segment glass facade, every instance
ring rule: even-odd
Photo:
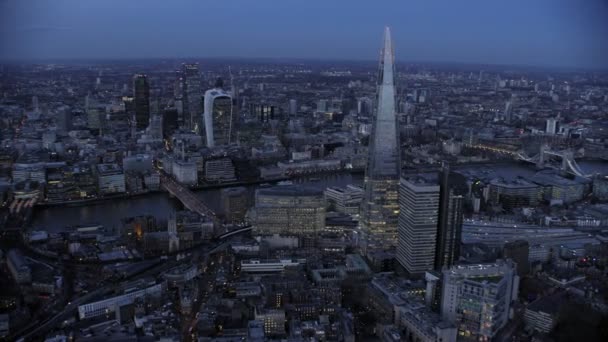
[[[400,157],[395,108],[394,65],[394,58],[390,30],[386,27],[378,77],[377,104],[370,140],[369,154],[365,182],[365,196],[362,203],[360,225],[363,232],[365,234],[363,244],[365,248],[376,246],[384,246],[388,247],[397,245],[397,225],[399,209],[398,198],[398,188],[400,168]]]

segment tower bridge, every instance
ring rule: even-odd
[[[561,159],[560,170],[573,174],[580,177],[589,178],[593,176],[592,174],[586,174],[584,170],[579,166],[575,159],[575,154],[573,150],[569,148],[563,149],[552,149],[549,144],[540,144],[540,150],[536,155],[529,157],[522,151],[510,150],[503,148],[485,144],[468,144],[467,146],[471,148],[487,151],[510,156],[517,160],[525,161],[536,164],[540,168],[548,167],[548,160],[553,157],[557,157]]]
[[[583,170],[577,163],[574,157],[574,153],[571,149],[557,150],[552,149],[548,144],[542,144],[539,152],[536,156],[528,157],[519,151],[517,154],[517,159],[529,162],[534,163],[540,168],[547,166],[548,159],[552,157],[557,157],[561,159],[561,163],[559,169],[563,171],[568,172],[580,177],[589,178],[593,176],[592,174],[586,174]]]

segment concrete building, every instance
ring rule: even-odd
[[[125,176],[121,167],[117,164],[98,164],[97,168],[98,190],[100,194],[105,195],[103,194],[122,193],[126,191]]]
[[[607,201],[608,199],[608,174],[603,174],[605,175],[596,175],[593,179],[593,195],[597,198],[602,201]]]
[[[504,208],[509,209],[525,206],[537,206],[542,198],[542,189],[536,184],[523,179],[518,179],[510,181],[498,178],[497,178],[490,181],[489,188],[489,201],[494,204],[501,204]]]
[[[420,174],[401,177],[399,201],[400,205],[399,222],[399,242],[397,248],[397,260],[409,274],[420,274],[434,269],[440,201],[440,187],[435,174]]]
[[[437,313],[432,311],[420,300],[410,300],[396,307],[396,323],[403,331],[403,336],[406,341],[435,342],[439,341],[446,342],[455,342],[457,337],[457,330],[455,324],[444,321]]]
[[[172,166],[172,173],[176,180],[180,183],[189,185],[193,185],[198,183],[198,173],[197,164],[192,161],[178,160],[174,160]]]
[[[267,337],[281,337],[286,334],[285,327],[286,318],[285,314],[285,310],[281,309],[256,309],[255,315],[255,319],[259,321],[263,322],[264,328],[264,332]]]
[[[149,154],[137,154],[135,155],[127,156],[123,158],[123,168],[125,172],[134,171],[140,173],[145,173],[153,170],[153,157]]]
[[[325,199],[328,205],[332,205],[334,210],[341,213],[352,215],[358,215],[362,200],[363,200],[364,190],[358,186],[352,185],[348,185],[344,188],[336,187],[329,187],[324,192]]]
[[[234,187],[232,188],[226,188],[222,189],[221,193],[222,207],[224,215],[227,221],[239,223],[244,221],[247,211],[250,206],[249,196],[245,187]]]
[[[499,260],[495,263],[489,264],[461,265],[455,266],[443,271],[441,306],[441,314],[443,319],[457,325],[459,339],[475,341],[490,341],[500,329],[507,324],[512,301],[517,298],[519,283],[519,278],[516,274],[514,262],[507,260]]]
[[[544,199],[553,203],[570,203],[578,201],[584,198],[591,190],[591,181],[581,177],[575,177],[572,179],[562,176],[556,170],[545,170],[535,174],[531,179],[531,181],[539,185],[542,189]]]
[[[206,182],[231,182],[236,180],[235,169],[231,159],[227,157],[222,158],[216,158],[205,160],[204,165],[204,175]]]
[[[281,272],[287,267],[295,267],[305,263],[305,259],[269,259],[265,260],[253,259],[248,260],[242,260],[240,264],[241,272],[254,273],[270,273]]]
[[[132,287],[124,289],[124,294],[91,303],[85,304],[78,306],[78,313],[80,320],[85,319],[92,318],[104,315],[114,314],[121,306],[128,304],[133,303],[135,299],[150,296],[159,297],[163,292],[165,285],[164,283],[155,283],[151,284],[141,281],[136,284]]]
[[[256,190],[255,197],[255,206],[251,209],[250,214],[251,222],[253,226],[254,234],[261,235],[268,235],[279,234],[291,236],[316,236],[318,232],[322,231],[325,226],[325,202],[321,191],[294,185],[284,185],[270,188],[261,188]]]
[[[558,292],[558,293],[548,296],[540,298],[528,305],[525,310],[524,317],[524,321],[527,328],[543,333],[549,333],[555,326],[557,322],[557,316],[561,307],[566,300],[566,292]]]
[[[20,251],[16,249],[11,249],[7,254],[7,265],[10,272],[14,279],[17,284],[22,284],[31,283],[32,279],[32,274],[30,266],[26,263],[25,259]]]
[[[550,118],[546,120],[546,133],[549,134],[553,135],[557,133],[558,129],[558,120],[554,118]]]

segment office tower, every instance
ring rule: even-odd
[[[196,131],[201,131],[204,127],[199,127],[201,123],[199,119],[202,113],[202,103],[201,80],[198,64],[182,64],[182,83],[181,83],[183,98],[183,124],[187,130]]]
[[[328,101],[324,99],[317,101],[316,110],[318,112],[325,112],[327,111],[327,107]]]
[[[433,270],[435,263],[440,201],[440,187],[436,173],[423,173],[421,174],[407,175],[401,178],[399,192],[399,202],[400,206],[399,217],[397,260],[405,269],[410,274],[420,275],[427,271]]]
[[[506,259],[510,259],[516,263],[517,273],[520,277],[522,277],[529,273],[529,243],[525,240],[518,240],[506,243],[503,248],[503,257]]]
[[[325,225],[325,202],[323,196],[323,192],[318,190],[295,185],[285,185],[269,188],[261,188],[256,190],[255,197],[255,204],[250,213],[251,222],[253,226],[254,233],[258,235],[267,235],[280,234],[288,236],[316,236],[316,234],[324,229]]]
[[[511,123],[512,119],[512,106],[513,108],[512,101],[510,100],[508,101],[507,101],[505,105],[505,109],[503,113],[504,119],[506,123]]]
[[[163,136],[163,119],[162,115],[161,115],[156,114],[151,116],[149,127],[148,126],[149,133],[152,139],[158,140],[162,140]]]
[[[32,111],[37,112],[39,112],[39,104],[38,97],[36,96],[32,96]]]
[[[499,260],[491,264],[460,265],[444,270],[442,276],[442,286],[441,315],[443,319],[456,325],[458,329],[459,340],[482,341],[490,341],[500,329],[507,324],[511,304],[517,297],[519,278],[515,272],[515,264],[509,260]]]
[[[178,121],[179,114],[177,108],[166,108],[163,113],[163,133],[165,137],[169,137],[177,130],[179,126]]]
[[[230,144],[233,140],[233,135],[235,134],[233,112],[233,105],[231,95],[222,89],[224,83],[219,78],[214,88],[205,92],[204,101],[204,136],[206,137],[207,147],[212,147]]]
[[[145,129],[149,125],[150,113],[150,89],[147,76],[142,74],[138,74],[134,76],[133,81],[134,104],[136,128],[139,130]]]
[[[72,113],[70,109],[66,107],[62,107],[64,108],[60,108],[57,114],[57,125],[58,131],[64,134],[66,134],[70,131],[72,130]]]
[[[96,107],[92,107],[87,110],[86,115],[87,113],[87,127],[92,130],[99,130],[101,129],[103,124],[102,123],[105,117],[105,113],[103,109],[103,108]]]
[[[551,134],[556,134],[558,129],[558,123],[557,119],[553,118],[550,118],[546,120],[546,133]]]
[[[297,111],[297,100],[295,99],[290,99],[289,102],[289,115],[291,116],[296,115]]]
[[[440,271],[444,267],[450,267],[459,259],[463,219],[463,211],[464,197],[458,194],[450,180],[450,170],[448,165],[444,164],[440,173],[440,199],[439,216],[435,258],[435,269]]]
[[[400,167],[400,158],[399,143],[397,131],[397,119],[395,111],[395,89],[393,77],[394,73],[394,57],[390,31],[387,26],[384,37],[384,46],[382,50],[378,79],[377,94],[377,106],[370,139],[368,162],[365,179],[365,196],[362,204],[360,226],[365,235],[364,240],[364,247],[374,244],[373,240],[384,240],[383,246],[397,245],[397,224],[399,211],[398,194]]]
[[[223,212],[225,217],[228,222],[234,222],[239,223],[245,221],[245,216],[249,207],[249,200],[247,190],[245,187],[234,187],[230,188],[226,188],[222,189],[221,194],[222,205]]]
[[[344,94],[341,102],[341,106],[342,112],[346,115],[353,113],[357,111],[357,100],[355,96],[355,93],[353,89],[348,89]]]

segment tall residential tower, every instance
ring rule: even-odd
[[[370,140],[368,162],[365,179],[365,196],[362,204],[360,225],[364,234],[364,244],[367,249],[375,245],[390,246],[395,246],[397,241],[397,225],[399,209],[398,198],[398,190],[400,170],[400,156],[396,114],[395,109],[394,58],[390,30],[387,26],[384,35],[384,44],[381,55],[378,78],[376,108]]]

